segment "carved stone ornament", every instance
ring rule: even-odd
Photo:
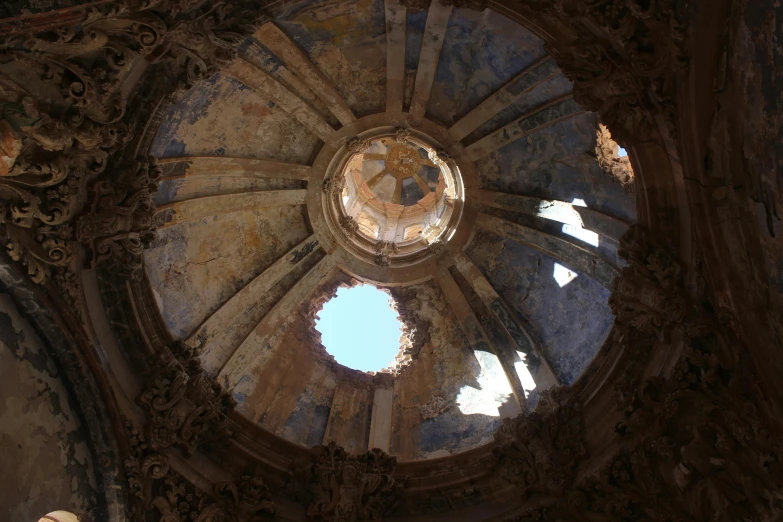
[[[389,266],[391,261],[391,256],[399,251],[399,249],[393,241],[381,241],[375,244],[375,250],[376,254],[375,258],[375,262],[377,266],[384,268]]]
[[[587,478],[564,497],[548,505],[508,519],[518,522],[537,520],[551,521],[574,520],[595,522],[634,521],[674,521],[697,520],[725,522],[744,520],[778,520],[783,514],[783,444],[757,406],[758,398],[753,395],[752,377],[744,375],[735,341],[727,336],[714,312],[703,310],[698,318],[689,317],[679,326],[685,336],[681,356],[670,376],[649,378],[639,383],[623,410],[624,419],[616,428],[623,449],[598,475]]]
[[[431,161],[437,165],[441,166],[446,163],[450,160],[450,155],[443,149],[436,149],[438,150],[433,150],[429,152],[428,156]]]
[[[357,233],[359,229],[359,225],[357,221],[353,217],[341,215],[339,218],[339,223],[344,232],[348,234],[353,234]]]
[[[393,135],[393,140],[398,143],[403,144],[407,143],[410,139],[411,135],[411,131],[406,128],[398,128]]]
[[[572,482],[575,476],[578,463],[585,457],[584,422],[580,404],[570,395],[568,387],[556,387],[542,392],[536,411],[520,414],[512,419],[505,419],[495,435],[497,447],[493,451],[496,461],[495,471],[503,478],[517,485],[525,496],[550,495],[564,491]]]
[[[647,106],[654,105],[661,109],[670,131],[674,135],[675,74],[688,66],[684,58],[688,30],[683,21],[686,17],[681,11],[688,8],[688,3],[665,0],[646,2],[619,0],[528,0],[518,3],[519,10],[536,23],[555,28],[577,28],[576,37],[568,39],[570,43],[553,50],[558,66],[573,83],[574,98],[582,109],[599,113],[601,121],[611,130],[615,140],[624,146],[630,145],[633,139],[643,139],[655,125]],[[600,27],[604,32],[592,30]]]
[[[354,154],[360,154],[365,152],[370,145],[370,142],[367,140],[362,140],[361,138],[355,137],[348,142],[346,146],[349,151]]]
[[[301,467],[298,474],[301,487],[307,491],[304,495],[308,504],[307,519],[334,522],[379,521],[396,506],[397,498],[395,483],[392,474],[396,465],[396,458],[390,456],[377,448],[356,456],[347,454],[344,449],[332,442],[328,445],[313,448],[312,462]]]
[[[174,97],[229,62],[242,38],[253,33],[260,9],[259,2],[246,1],[218,3],[184,0],[156,0],[145,2],[100,2],[73,12],[82,19],[72,26],[40,32],[13,32],[0,37],[0,63],[6,67],[0,77],[0,238],[12,258],[24,265],[34,283],[46,284],[53,272],[61,276],[70,266],[79,242],[85,242],[91,263],[119,254],[119,263],[138,264],[140,250],[149,238],[147,221],[155,175],[147,163],[134,168],[131,156],[117,157],[124,150],[134,129],[144,128],[147,111],[138,110],[150,85],[158,85],[161,97]],[[131,168],[120,173],[110,171],[115,160]],[[54,19],[52,24],[41,27],[59,27]],[[79,226],[73,221],[82,214]]]
[[[131,493],[141,500],[141,508],[135,509],[134,520],[150,520],[146,514],[152,515],[152,520],[163,522],[255,522],[272,518],[276,510],[268,488],[258,477],[244,476],[234,482],[221,482],[214,485],[212,491],[208,493],[199,490],[178,473],[171,468],[168,457],[153,450],[139,433],[126,422],[131,448],[131,456],[125,462],[125,472]]]
[[[164,350],[156,363],[155,368],[138,400],[139,405],[144,406],[149,416],[146,432],[151,448],[157,451],[176,446],[184,450],[187,455],[192,455],[199,446],[230,435],[227,415],[235,406],[235,402],[202,368],[195,349],[178,340]]]
[[[328,178],[324,180],[322,187],[323,192],[328,195],[333,196],[338,196],[342,191],[344,187],[344,180],[340,177],[333,177]]]
[[[162,172],[153,159],[150,163],[141,163],[132,169],[120,174],[117,179],[111,181],[105,180],[98,181],[91,189],[92,202],[86,213],[77,220],[76,235],[78,241],[86,246],[90,255],[88,262],[92,265],[110,258],[117,262],[117,265],[130,271],[131,275],[137,275],[142,267],[142,250],[151,243],[155,236],[154,214],[156,209],[154,198]]]
[[[641,226],[632,226],[620,239],[618,255],[627,261],[628,265],[617,279],[609,303],[616,318],[616,325],[629,325],[642,334],[651,334],[662,340],[669,325],[681,321],[686,313],[686,299],[682,289],[681,266],[667,251],[654,245],[648,238],[647,232]]]

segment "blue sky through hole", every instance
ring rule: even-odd
[[[363,285],[350,288],[339,288],[335,297],[326,303],[316,319],[316,328],[321,333],[322,343],[330,354],[342,365],[358,370],[376,372],[387,367],[398,353],[400,346],[401,327],[397,313],[392,309],[389,294],[369,285]]]

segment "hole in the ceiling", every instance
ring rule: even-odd
[[[325,303],[316,320],[316,328],[321,334],[322,344],[338,363],[350,368],[367,372],[378,372],[389,367],[400,351],[400,338],[402,334],[402,325],[389,294],[370,285],[360,285],[350,288],[339,288],[335,296]]]

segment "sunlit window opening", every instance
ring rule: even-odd
[[[553,276],[555,280],[561,288],[565,286],[578,276],[578,274],[558,263],[554,263],[554,267]]]
[[[527,365],[527,355],[517,350],[517,354],[520,360],[515,362],[514,366],[522,385],[526,399],[532,391],[536,389],[536,384],[531,373],[530,372]]]
[[[456,401],[462,414],[468,415],[473,414],[481,414],[496,417],[500,416],[499,408],[508,401],[513,392],[498,358],[495,354],[479,350],[475,350],[475,356],[482,370],[476,379],[479,388],[466,385],[461,388],[457,396]]]
[[[578,239],[593,246],[598,246],[600,242],[598,234],[584,228],[581,216],[573,207],[577,206],[586,207],[585,201],[580,198],[574,198],[571,204],[558,201],[542,201],[538,206],[536,215],[544,218],[563,223],[562,232]]]
[[[390,295],[370,285],[362,285],[350,288],[339,288],[335,297],[324,304],[316,319],[316,328],[321,334],[322,343],[337,362],[347,367],[362,371],[377,372],[386,368],[392,363],[400,349],[400,338],[402,334],[402,326],[398,315],[393,308]]]

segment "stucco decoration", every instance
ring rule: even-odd
[[[513,419],[505,419],[495,435],[497,445],[492,452],[497,460],[495,469],[499,476],[517,485],[525,497],[541,495],[561,495],[572,483],[579,463],[586,455],[584,420],[581,406],[566,387],[555,387],[541,393],[537,408],[534,412],[522,413]]]
[[[169,96],[183,92],[197,81],[215,72],[233,56],[241,34],[252,30],[250,23],[258,17],[256,3],[220,4],[213,7],[167,0],[150,4],[101,4],[77,12],[74,29],[26,35],[5,35],[0,44],[4,69],[0,82],[2,158],[0,182],[0,214],[3,225],[3,240],[12,258],[23,263],[34,282],[45,283],[55,267],[68,267],[74,254],[75,240],[97,250],[98,261],[118,254],[120,264],[130,255],[135,263],[148,231],[149,207],[141,211],[135,198],[148,198],[124,192],[140,190],[131,182],[120,181],[121,187],[107,188],[117,178],[105,175],[115,153],[123,149],[130,139],[130,132],[148,113],[126,110],[139,100],[132,84],[140,79],[135,72],[147,57],[158,66],[158,82],[167,82]],[[89,198],[86,185],[102,174],[104,182],[92,185],[97,197],[80,226],[82,232],[74,237],[74,220]],[[7,76],[29,80],[23,88]],[[122,170],[135,173],[136,167],[131,160]]]
[[[343,448],[332,442],[328,445],[313,448],[313,462],[302,467],[299,471],[300,488],[309,502],[307,513],[308,519],[335,522],[379,521],[396,506],[396,486],[392,475],[396,465],[396,460],[377,448],[358,455],[348,455]]]
[[[91,202],[85,214],[79,217],[76,223],[76,239],[87,248],[89,255],[88,264],[93,265],[109,259],[113,260],[117,268],[125,271],[131,277],[139,278],[142,265],[142,250],[150,245],[155,236],[156,225],[154,221],[155,207],[154,198],[162,172],[153,159],[150,163],[141,163],[136,167],[121,173],[111,182],[104,180],[94,183],[90,190]]]
[[[731,331],[723,326],[713,311],[696,306],[688,306],[689,313],[676,321],[664,322],[657,331],[667,344],[682,344],[682,354],[669,375],[628,381],[618,389],[623,419],[615,429],[623,448],[601,472],[582,481],[566,496],[550,500],[548,505],[507,519],[514,522],[569,520],[589,520],[599,522],[621,520],[771,520],[779,517],[783,508],[783,446],[773,432],[768,419],[756,404]],[[630,335],[645,329],[650,322],[644,320],[637,325],[625,323],[619,328]],[[649,352],[630,352],[627,357],[644,362],[649,361]],[[639,369],[639,365],[632,362],[627,367]]]
[[[132,455],[126,460],[124,465],[130,491],[142,501],[134,512],[138,520],[149,520],[145,514],[151,514],[157,522],[256,522],[273,518],[276,510],[268,488],[259,477],[244,475],[234,481],[217,482],[209,493],[198,490],[183,476],[173,469],[166,455],[154,451],[137,431],[127,423]]]
[[[176,446],[184,450],[187,455],[191,455],[203,444],[223,439],[230,435],[229,424],[226,415],[234,409],[236,403],[215,381],[204,372],[195,349],[183,342],[178,341],[165,348],[153,366],[153,372],[137,402],[145,407],[149,416],[149,421],[145,429],[151,448],[157,451]]]

